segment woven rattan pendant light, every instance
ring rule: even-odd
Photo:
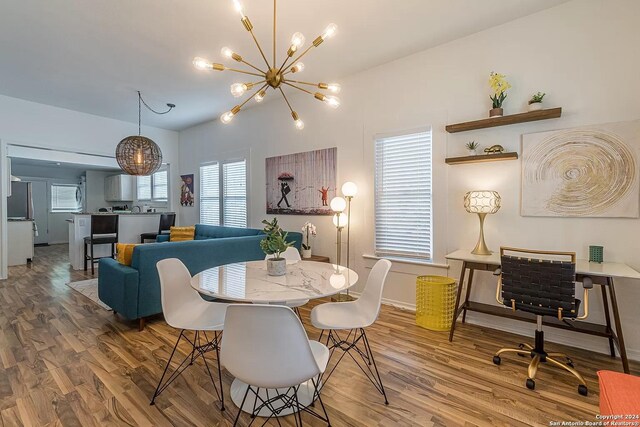
[[[154,141],[147,137],[141,136],[141,107],[143,103],[148,109],[156,114],[165,114],[172,110],[175,106],[174,104],[167,104],[169,110],[162,112],[158,112],[150,108],[143,100],[140,91],[138,91],[139,117],[138,123],[139,131],[138,135],[129,136],[120,141],[116,149],[116,160],[123,171],[130,175],[142,176],[147,175],[151,175],[159,169],[162,163],[162,154],[160,149]]]

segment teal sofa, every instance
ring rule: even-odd
[[[98,293],[101,300],[116,312],[128,319],[138,319],[141,330],[144,326],[144,318],[162,312],[159,278],[156,267],[158,261],[169,258],[179,258],[193,275],[209,268],[229,263],[264,259],[264,254],[260,248],[259,243],[264,237],[262,230],[196,224],[194,241],[168,242],[169,235],[159,235],[156,243],[141,245],[134,248],[131,266],[126,266],[111,258],[104,258],[99,261]],[[291,232],[287,235],[297,249],[301,249],[302,233]]]

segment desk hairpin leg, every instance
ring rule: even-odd
[[[466,319],[467,309],[466,307],[470,297],[472,281],[473,281],[474,270],[472,267],[469,271],[469,275],[467,281],[466,291],[466,295],[462,305],[463,305],[464,309],[463,310],[462,323],[465,324]]]
[[[459,306],[462,292],[464,286],[464,282],[467,265],[466,261],[463,261],[461,269],[461,273],[458,285],[456,300],[455,305],[455,309],[450,330],[449,338],[449,342],[452,342],[456,324],[457,319],[460,313],[461,309]]]
[[[630,373],[628,361],[624,341],[622,328],[614,286],[614,282],[612,277],[607,277],[607,283],[609,290],[616,331],[618,348],[622,361],[624,372],[628,374]]]
[[[608,299],[607,294],[607,287],[601,284],[600,288],[601,288],[603,304],[604,311],[607,330],[606,332],[610,334],[608,338],[611,358],[616,356],[613,334],[613,331],[611,323],[611,319]]]

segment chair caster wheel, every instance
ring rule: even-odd
[[[527,378],[526,383],[525,383],[527,388],[531,390],[534,390],[535,388],[535,381],[533,379],[529,378]]]
[[[496,356],[493,357],[493,363],[496,365],[500,365],[501,363],[501,357],[496,355]]]
[[[588,390],[586,386],[582,384],[581,383],[578,387],[578,391],[580,395],[585,396],[589,395],[588,394]]]

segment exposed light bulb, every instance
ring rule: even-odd
[[[329,83],[327,86],[327,90],[329,90],[331,92],[336,94],[340,93],[341,89],[341,88],[340,84],[336,83]]]
[[[332,23],[326,27],[321,36],[322,39],[325,40],[334,36],[337,31],[338,28],[336,24]]]
[[[291,45],[298,49],[304,45],[305,41],[305,37],[302,33],[298,32],[297,32],[292,35],[291,40]]]
[[[199,70],[209,70],[213,69],[213,64],[208,60],[204,58],[200,57],[195,57],[192,62],[195,68]]]
[[[304,63],[300,62],[297,62],[291,69],[292,72],[294,73],[301,72],[303,71],[305,67]]]
[[[223,124],[227,124],[231,122],[234,116],[234,113],[230,111],[223,113],[220,117],[220,119]]]
[[[227,47],[223,47],[221,50],[221,54],[226,58],[232,58],[233,54],[233,52],[231,49]]]
[[[337,109],[340,105],[340,100],[338,97],[332,96],[325,96],[324,100],[323,101],[329,106],[335,109],[336,107]]]
[[[246,84],[242,83],[235,83],[230,86],[230,90],[232,95],[237,98],[242,96],[247,90],[248,89]]]
[[[341,197],[335,197],[331,200],[330,205],[330,207],[332,211],[337,212],[342,212],[346,209],[347,205],[347,203],[345,199]]]
[[[298,119],[294,121],[296,129],[301,130],[303,130],[305,125],[303,121],[300,119]]]
[[[240,0],[233,0],[234,7],[235,9],[241,16],[243,19],[245,16],[245,15],[243,7],[239,1]]]
[[[136,150],[135,160],[135,164],[138,165],[142,165],[143,163],[143,154],[141,149],[137,149],[139,150]]]
[[[266,94],[266,91],[263,89],[254,96],[254,100],[259,103],[263,101]]]

